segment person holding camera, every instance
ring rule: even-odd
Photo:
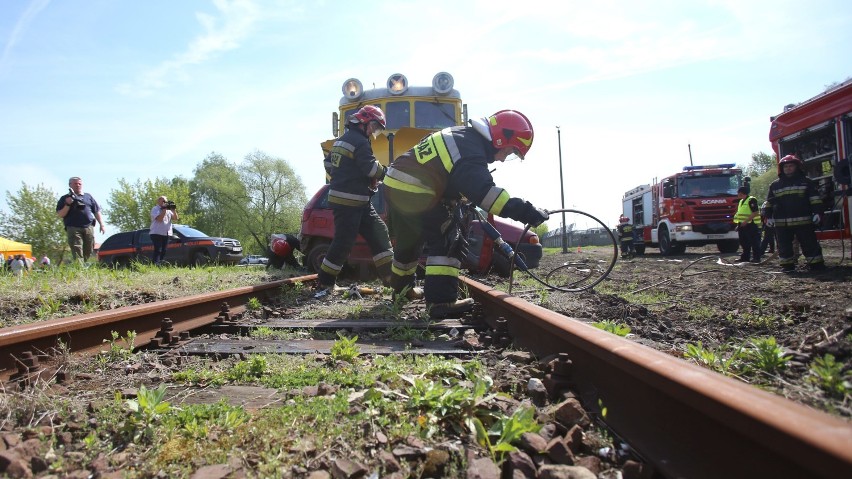
[[[152,257],[152,261],[155,265],[159,265],[164,259],[169,238],[173,234],[172,224],[172,220],[179,220],[179,216],[176,210],[176,204],[172,201],[168,200],[166,196],[160,196],[157,200],[157,205],[153,207],[150,214],[151,218],[151,222],[149,234],[154,248]]]
[[[101,213],[101,208],[93,197],[88,193],[83,193],[83,183],[81,177],[71,177],[69,181],[69,193],[60,198],[56,207],[56,215],[63,219],[68,242],[74,260],[81,259],[85,262],[89,259],[94,249],[94,225],[99,223],[101,235],[105,233],[105,228]]]

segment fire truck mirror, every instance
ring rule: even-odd
[[[671,198],[675,197],[675,187],[674,183],[669,179],[665,179],[663,186],[663,198]]]

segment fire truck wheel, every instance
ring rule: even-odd
[[[313,272],[319,272],[321,265],[329,249],[330,243],[322,242],[314,245],[308,253],[304,264]]]
[[[685,250],[685,245],[675,243],[671,240],[668,229],[664,227],[661,227],[658,236],[660,253],[664,256],[669,256],[677,254],[682,254]]]

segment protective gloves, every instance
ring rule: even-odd
[[[524,216],[522,219],[523,222],[532,226],[536,227],[540,225],[549,218],[549,212],[544,209],[535,208],[530,202],[526,202],[526,210]]]
[[[772,228],[775,226],[775,220],[772,218],[767,218],[765,222],[766,226]]]
[[[812,222],[816,225],[819,225],[821,221],[821,216],[818,214],[814,214],[812,218]]]

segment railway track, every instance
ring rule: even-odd
[[[550,392],[569,387],[587,408],[602,415],[601,409],[606,407],[605,424],[665,477],[711,478],[726,477],[771,477],[775,478],[846,477],[852,470],[852,427],[846,422],[600,330],[464,277],[465,286],[478,304],[477,318],[493,331],[540,358],[552,356],[558,359],[544,381]],[[240,354],[260,351],[300,353],[328,347],[320,342],[287,344],[270,340],[261,345],[229,344],[223,341],[191,339],[192,332],[201,328],[240,328],[233,319],[245,310],[250,298],[272,297],[296,283],[316,280],[314,275],[260,285],[20,326],[0,330],[0,379],[23,381],[38,375],[51,377],[49,356],[59,341],[75,352],[95,354],[112,331],[136,331],[136,346],[151,345],[159,349],[179,347],[186,353]],[[301,326],[335,328],[382,328],[388,325],[381,321],[328,319]],[[374,344],[365,353],[412,352],[410,345]],[[461,354],[444,344],[417,344],[422,353]],[[448,319],[444,326],[456,325]]]

